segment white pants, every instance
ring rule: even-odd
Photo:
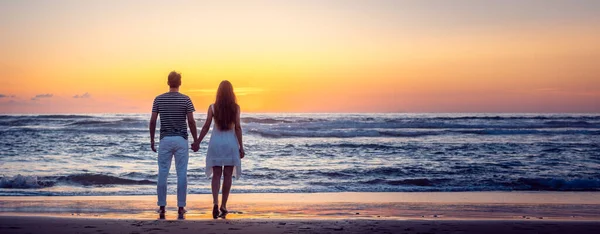
[[[186,207],[187,185],[187,172],[189,153],[188,141],[182,137],[178,136],[169,136],[160,140],[158,152],[158,178],[157,189],[158,199],[157,206],[166,206],[167,184],[167,180],[173,156],[174,156],[175,160],[177,176],[177,207]]]

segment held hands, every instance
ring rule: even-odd
[[[195,142],[191,144],[191,150],[192,148],[193,152],[197,152],[198,151],[200,147],[199,144],[200,146],[200,141],[195,141]]]

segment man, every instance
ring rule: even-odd
[[[156,153],[154,138],[157,118],[160,114],[160,141],[158,151],[158,165],[159,169],[157,187],[159,213],[163,216],[165,212],[167,188],[167,180],[173,156],[175,158],[177,177],[177,200],[178,212],[181,216],[186,212],[185,208],[186,204],[187,188],[187,170],[189,155],[187,125],[189,127],[195,143],[197,136],[196,125],[193,116],[194,108],[193,104],[188,96],[178,92],[181,84],[181,75],[173,70],[168,76],[168,84],[170,88],[169,92],[159,95],[154,99],[149,129],[150,130],[151,148]]]

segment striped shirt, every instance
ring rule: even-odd
[[[159,114],[160,122],[160,139],[161,139],[167,136],[180,136],[187,140],[188,136],[186,119],[188,113],[195,111],[193,104],[188,96],[177,92],[167,92],[156,97],[153,103],[152,112],[155,112]]]

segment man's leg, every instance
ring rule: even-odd
[[[158,175],[157,188],[158,200],[157,205],[162,207],[166,206],[167,184],[167,179],[169,172],[171,164],[173,154],[172,153],[171,145],[168,138],[162,138],[159,144],[158,155]]]
[[[175,159],[177,175],[177,193],[178,207],[182,208],[186,206],[187,188],[187,170],[189,158],[189,154],[188,141],[183,138],[177,138],[177,148],[175,152]]]

